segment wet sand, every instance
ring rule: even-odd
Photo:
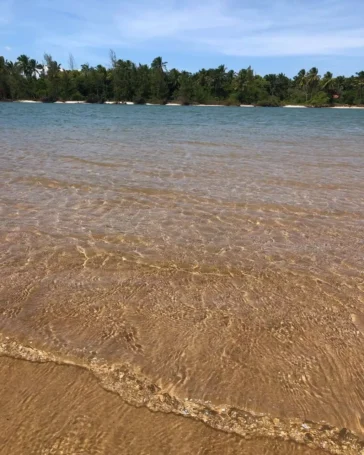
[[[276,455],[284,452],[288,455],[321,455],[321,451],[314,451],[302,446],[287,442],[259,440],[245,440],[235,435],[213,430],[202,423],[171,414],[153,413],[144,408],[138,408],[125,404],[117,395],[104,390],[92,374],[73,366],[63,366],[51,363],[40,364],[0,357],[0,379],[2,386],[0,397],[0,423],[1,427],[0,444],[0,454],[5,455],[87,454],[130,455],[138,454],[183,455],[196,454],[229,455],[241,454],[248,455]]]

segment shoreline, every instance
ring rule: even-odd
[[[362,447],[360,437],[349,429],[336,427],[324,421],[316,422],[293,417],[287,418],[280,418],[227,404],[214,404],[210,401],[205,401],[201,399],[183,398],[177,396],[160,387],[138,371],[120,363],[116,366],[94,357],[89,360],[83,359],[69,358],[56,352],[52,353],[20,342],[14,338],[0,333],[0,359],[6,358],[13,362],[23,361],[27,365],[50,365],[59,370],[73,368],[78,374],[88,374],[94,378],[105,392],[111,392],[128,405],[167,415],[187,418],[204,424],[211,429],[244,437],[248,434],[252,437],[283,442],[290,441],[316,450],[328,449],[328,453],[353,455],[358,453]]]
[[[123,453],[171,455],[182,455],[200,453],[201,446],[210,448],[209,455],[221,455],[221,448],[229,447],[228,452],[224,451],[226,455],[238,454],[253,455],[265,453],[273,446],[280,449],[280,453],[294,453],[298,455],[324,455],[328,453],[323,450],[309,448],[307,444],[300,446],[295,442],[269,438],[258,440],[241,438],[232,432],[218,430],[195,419],[182,417],[172,413],[152,412],[144,406],[138,407],[131,406],[118,395],[103,388],[91,372],[80,368],[75,365],[60,365],[52,363],[36,363],[9,357],[0,357],[0,377],[4,386],[0,401],[3,411],[0,417],[3,438],[7,441],[7,453],[14,455],[41,453],[96,454],[119,455]],[[23,421],[30,423],[23,427],[22,438],[15,437]],[[49,407],[55,408],[53,419],[49,418]],[[28,400],[22,400],[18,397],[24,395],[33,397]],[[121,435],[121,439],[113,439],[115,434]],[[99,403],[98,412],[95,412],[95,403]],[[78,437],[72,437],[75,432]]]
[[[15,100],[13,101],[0,101],[0,103],[9,103],[36,104],[86,104],[125,105],[166,106],[195,107],[230,107],[253,108],[259,108],[263,107],[252,104],[231,105],[217,104],[194,104],[182,105],[184,104],[170,102],[165,104],[151,103],[138,104],[130,101],[124,102],[119,102],[108,100],[103,103],[89,103],[83,100],[79,101],[56,101],[52,103],[45,103],[41,101],[37,100]],[[322,106],[302,105],[289,105],[275,106],[271,106],[277,108],[281,108],[308,109],[306,108],[315,109],[330,109],[363,110],[364,106],[360,105],[349,106],[349,105]]]

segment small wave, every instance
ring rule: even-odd
[[[242,437],[267,438],[291,441],[316,449],[323,449],[328,453],[338,455],[344,454],[349,455],[364,454],[364,442],[359,439],[357,435],[345,428],[340,429],[322,422],[304,421],[297,419],[281,419],[230,406],[216,405],[208,401],[182,399],[164,391],[146,377],[137,372],[128,364],[114,364],[108,363],[102,359],[93,358],[86,360],[68,358],[52,353],[19,343],[15,340],[0,334],[0,356],[5,356],[40,363],[52,362],[61,365],[72,365],[88,370],[99,380],[102,387],[119,395],[125,402],[138,407],[145,407],[155,412],[171,413],[201,421],[212,428],[229,433],[234,433]]]

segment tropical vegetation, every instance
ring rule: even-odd
[[[216,68],[202,69],[194,73],[176,69],[167,69],[167,63],[160,57],[155,58],[150,65],[144,64],[136,64],[129,60],[118,59],[113,51],[110,51],[110,64],[108,68],[102,65],[92,66],[86,63],[76,70],[73,58],[70,54],[68,69],[64,68],[48,54],[44,54],[44,61],[40,63],[24,54],[19,56],[16,61],[9,61],[0,55],[0,100],[39,100],[44,102],[67,101],[85,101],[91,103],[102,103],[106,101],[124,102],[129,101],[139,104],[148,102],[163,104],[169,102],[184,104],[222,104],[229,105],[252,104],[259,106],[278,106],[288,104],[301,104],[313,106],[331,106],[336,104],[355,105],[364,104],[364,71],[357,72],[354,76],[334,76],[330,71],[321,76],[318,69],[314,67],[307,71],[302,68],[294,78],[289,78],[283,73],[261,76],[255,73],[250,66],[239,71],[229,70],[222,64]]]

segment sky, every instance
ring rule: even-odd
[[[259,74],[283,72],[291,77],[303,68],[318,67],[321,73],[330,70],[336,75],[350,75],[364,69],[364,0],[135,0],[0,0],[0,54],[10,60],[15,60],[19,54],[26,54],[42,62],[45,51],[68,69],[69,53],[73,55],[77,67],[84,63],[109,65],[109,50],[113,48],[118,58],[129,59],[137,63],[149,63],[159,54],[168,63],[167,67],[195,71],[224,64],[230,69],[238,70],[250,66]]]

